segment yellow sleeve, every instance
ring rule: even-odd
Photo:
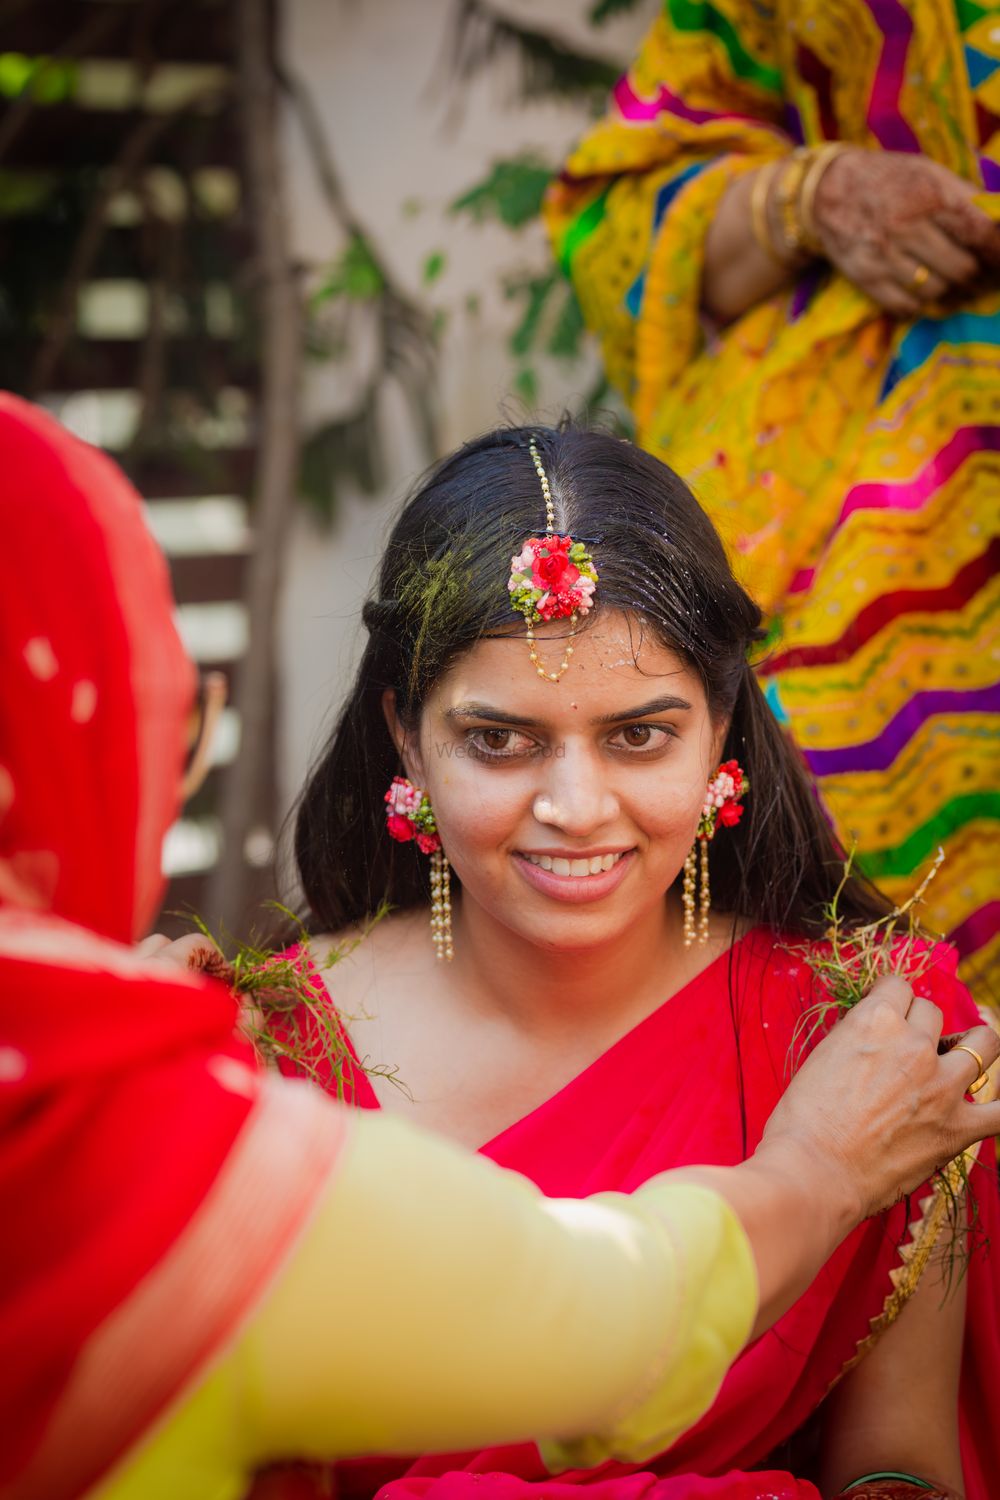
[[[571,279],[587,324],[600,335],[607,374],[634,410],[641,435],[656,402],[699,352],[702,336],[699,312],[704,240],[723,193],[738,174],[789,150],[780,46],[781,26],[774,0],[665,0],[629,71],[616,86],[606,114],[576,146],[550,190],[545,213],[558,261]]]
[[[757,1310],[756,1269],[747,1237],[730,1208],[710,1189],[661,1176],[633,1195],[550,1201],[522,1177],[385,1116],[357,1112],[335,1173],[300,1244],[236,1341],[89,1497],[97,1500],[239,1500],[256,1466],[280,1458],[334,1459],[365,1453],[444,1451],[538,1437],[550,1470],[596,1464],[609,1457],[638,1461],[665,1448],[704,1413],[750,1332]]]
[[[461,1449],[533,1437],[551,1439],[546,1455],[555,1467],[596,1463],[609,1456],[636,1459],[661,1450],[703,1414],[749,1333],[757,1307],[756,1271],[740,1222],[720,1198],[705,1188],[659,1179],[632,1197],[548,1201],[526,1180],[383,1115],[360,1115],[337,1176],[287,1271],[265,1300],[236,1350],[253,1459]]]

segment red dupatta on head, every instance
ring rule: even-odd
[[[631,1191],[659,1172],[696,1163],[735,1164],[754,1149],[789,1076],[789,1058],[799,1017],[815,997],[808,966],[767,932],[752,932],[546,1102],[481,1148],[484,1154],[534,1180],[547,1194],[575,1197],[608,1190]],[[394,1460],[351,1461],[335,1467],[337,1500],[377,1494],[379,1500],[571,1500],[581,1484],[593,1500],[819,1500],[818,1489],[786,1468],[757,1469],[809,1419],[871,1329],[893,1315],[891,1272],[902,1266],[899,1249],[908,1239],[907,1206],[858,1228],[834,1254],[796,1306],[735,1362],[710,1413],[661,1458],[639,1470],[617,1462],[589,1471],[549,1476],[533,1444],[494,1448],[471,1454],[422,1457],[405,1466]],[[971,1171],[979,1222],[969,1270],[967,1331],[960,1414],[968,1500],[991,1500],[1000,1468],[1000,1405],[995,1376],[1000,1360],[994,1257],[1000,1252],[1000,1221],[995,1174],[990,1165]],[[955,953],[942,945],[914,986],[943,1008],[947,1032],[978,1025],[979,1016],[957,974]],[[327,1492],[301,1474],[264,1476],[253,1500],[294,1500]],[[366,1075],[358,1068],[345,1074],[353,1104],[379,1107]],[[919,1194],[909,1204],[909,1219],[920,1217]]]
[[[339,1143],[329,1115],[301,1089],[275,1091],[261,1080],[248,1047],[235,1038],[235,1002],[223,988],[163,965],[139,961],[127,946],[154,914],[162,890],[160,844],[176,810],[194,675],[176,633],[166,567],[145,524],[138,496],[111,462],[14,397],[0,396],[0,1025],[0,1484],[2,1494],[22,1500],[62,1500],[82,1493],[131,1445],[229,1335],[270,1281],[326,1178]]]

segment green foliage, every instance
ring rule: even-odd
[[[370,301],[379,297],[385,289],[385,277],[369,242],[361,233],[354,233],[340,256],[333,262],[326,277],[311,296],[310,305],[313,310],[336,298],[345,297],[355,301]]]
[[[64,103],[73,97],[78,75],[76,66],[73,62],[45,57],[35,57],[13,52],[0,53],[0,96],[14,101],[28,94],[36,105],[51,105]]]
[[[445,253],[441,251],[435,251],[426,258],[422,271],[422,279],[425,285],[431,285],[440,278],[446,268],[447,260]]]
[[[342,418],[330,420],[312,431],[303,441],[300,460],[299,492],[322,524],[329,525],[333,520],[339,495],[345,483],[369,496],[374,495],[384,482],[384,467],[375,414],[374,394],[372,391],[358,410]]]
[[[900,975],[912,984],[934,963],[933,944],[919,926],[916,912],[945,857],[940,849],[927,874],[909,898],[884,916],[859,927],[846,923],[840,908],[840,896],[852,876],[856,855],[853,849],[845,864],[841,881],[825,912],[826,928],[824,945],[790,945],[789,951],[810,970],[823,997],[800,1016],[788,1054],[788,1070],[797,1068],[812,1045],[834,1021],[858,1004],[881,976]],[[920,1205],[924,1212],[909,1260],[924,1265],[936,1251],[942,1258],[946,1291],[950,1289],[956,1271],[963,1273],[969,1256],[968,1173],[976,1154],[971,1150],[955,1158],[932,1175],[932,1196]],[[946,1038],[938,1049],[945,1050]]]
[[[523,299],[524,304],[521,318],[510,337],[509,346],[512,354],[520,360],[538,351],[560,359],[573,360],[580,354],[585,328],[579,304],[573,289],[565,283],[559,272],[554,268],[541,275],[518,278],[507,282],[505,293],[508,298]]]
[[[33,394],[28,389],[31,367],[70,268],[74,247],[87,219],[88,207],[99,184],[96,169],[69,169],[62,173],[24,173],[13,170],[0,171],[0,224],[4,221],[3,272],[0,281],[0,387],[25,395]]]
[[[434,659],[436,643],[448,637],[466,609],[469,596],[469,552],[467,547],[452,546],[443,556],[430,558],[425,564],[412,567],[401,579],[397,596],[405,617],[412,622],[413,638],[408,681],[408,695],[411,700],[419,695],[426,661]]]
[[[514,377],[513,385],[516,393],[529,408],[537,405],[538,397],[538,379],[537,374],[533,368],[526,366],[518,370]]]
[[[495,162],[488,176],[454,201],[449,208],[451,213],[469,213],[477,223],[495,218],[511,229],[517,229],[537,218],[540,212],[544,193],[552,176],[552,170],[534,154],[527,153],[518,157]]]
[[[562,306],[546,346],[547,352],[555,357],[568,360],[574,359],[579,355],[585,331],[585,326],[579,302],[572,287],[565,286]]]
[[[629,12],[636,8],[640,0],[596,0],[588,14],[588,20],[592,25],[601,26],[616,15]]]
[[[558,273],[554,269],[540,276],[524,278],[509,282],[504,290],[507,298],[524,298],[524,308],[520,321],[509,338],[510,351],[516,356],[523,357],[534,347],[543,313],[557,284]]]
[[[59,174],[49,171],[16,171],[0,168],[0,219],[11,219],[40,213],[47,202],[59,188]]]
[[[493,12],[480,0],[460,0],[456,13],[454,52],[455,71],[466,81],[504,56],[514,56],[520,68],[520,93],[525,100],[554,95],[565,97],[583,97],[590,105],[598,104],[616,81],[620,70],[614,63],[575,50],[546,31],[523,25]]]
[[[297,915],[278,902],[268,902],[267,907],[295,932],[295,946],[276,950],[254,933],[247,941],[216,938],[198,913],[175,913],[187,916],[206,940],[206,947],[190,965],[227,985],[240,1005],[240,1028],[265,1065],[291,1064],[295,1071],[342,1099],[345,1092],[345,1073],[355,1066],[343,1024],[353,1017],[338,1017],[328,1004],[324,1004],[313,983],[314,972],[324,972],[355,951],[374,926],[388,914],[389,908],[384,902],[351,939],[332,947],[323,960],[310,960],[310,935]],[[410,1097],[394,1066],[368,1064],[364,1059],[356,1065],[370,1077],[385,1077]]]
[[[845,864],[840,884],[824,911],[828,951],[807,945],[795,950],[822,986],[825,998],[805,1019],[808,1024],[825,1025],[831,1010],[845,1012],[861,1001],[881,975],[902,974],[912,979],[925,970],[933,956],[917,921],[916,911],[945,857],[940,849],[928,873],[913,894],[904,903],[861,927],[847,924],[840,909],[840,897],[853,875],[857,852],[852,850]],[[806,1041],[814,1034],[809,1029]]]

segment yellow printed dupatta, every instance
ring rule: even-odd
[[[861,865],[893,896],[908,894],[940,845],[947,857],[929,898],[927,922],[957,943],[966,978],[982,1000],[1000,999],[1000,633],[997,608],[1000,517],[1000,294],[992,291],[963,305],[933,308],[915,322],[900,324],[823,263],[721,331],[706,322],[699,305],[705,234],[721,197],[734,176],[800,144],[839,139],[877,149],[925,153],[993,194],[1000,186],[1000,7],[967,0],[667,0],[634,65],[616,87],[607,116],[580,143],[548,195],[547,214],[556,250],[600,339],[608,372],[635,412],[639,440],[689,479],[725,538],[739,574],[772,618],[771,638],[758,672],[774,710],[799,745],[842,840],[857,839]]]

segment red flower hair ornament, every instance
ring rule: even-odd
[[[572,643],[567,645],[560,667],[554,672],[546,671],[539,658],[535,644],[534,625],[564,618],[571,622],[570,636],[574,636],[577,619],[591,608],[598,575],[589,552],[583,543],[555,533],[555,514],[549,483],[536,443],[531,441],[529,451],[541,485],[546,508],[546,536],[528,538],[519,553],[512,556],[508,584],[512,608],[525,617],[531,659],[540,677],[556,683],[568,667],[573,651]]]

